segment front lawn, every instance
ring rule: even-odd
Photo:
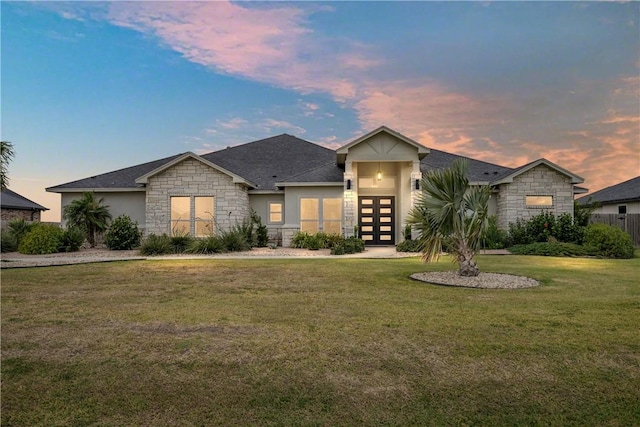
[[[2,426],[135,425],[350,425],[600,425],[623,426],[640,424],[640,282],[640,259],[612,260],[512,256],[478,256],[482,271],[525,275],[540,280],[543,286],[522,290],[486,290],[442,287],[409,280],[410,272],[456,268],[446,258],[436,265],[424,266],[417,258],[385,260],[328,259],[290,260],[217,260],[137,261],[2,271]]]

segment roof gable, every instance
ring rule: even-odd
[[[540,165],[545,165],[553,170],[570,178],[572,184],[578,184],[584,182],[583,178],[574,174],[550,161],[546,159],[542,158],[514,169],[504,174],[490,183],[495,185],[513,182],[513,179],[518,176]]]
[[[584,196],[577,200],[580,203],[587,203],[598,202],[603,204],[636,201],[640,201],[640,176],[628,180],[608,187],[607,187],[588,195]]]
[[[178,164],[188,159],[192,159],[200,162],[218,171],[231,177],[233,182],[244,184],[251,187],[255,187],[255,184],[249,182],[242,177],[231,172],[191,152],[187,152],[169,161],[139,177],[134,181],[139,184],[148,184],[148,179],[160,173],[165,171]]]
[[[421,144],[385,126],[382,126],[360,137],[341,147],[336,150],[337,162],[340,166],[345,163],[349,151],[362,144],[369,144],[369,150],[373,157],[381,157],[388,156],[397,147],[397,143],[402,143],[418,151],[417,152],[418,159],[422,159],[429,153],[429,149]],[[395,143],[389,144],[385,144],[380,136],[389,136]],[[384,160],[384,158],[380,158],[379,160]]]
[[[8,189],[6,189],[0,193],[0,206],[5,209],[31,210],[35,210],[44,211],[49,209],[38,204],[30,200],[23,196]]]

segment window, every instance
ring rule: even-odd
[[[192,235],[199,237],[203,237],[212,235],[214,230],[214,197],[208,196],[177,196],[171,198],[171,236]]]
[[[543,207],[541,206],[548,207],[553,206],[553,196],[542,196],[536,195],[538,196],[526,196],[526,206],[533,207]]]
[[[300,201],[300,230],[310,234],[314,234],[320,231],[320,225],[322,225],[322,231],[331,234],[342,234],[342,228],[341,224],[342,216],[342,199],[338,198],[327,198],[323,199],[313,198],[302,198]]]
[[[627,212],[627,206],[625,205],[619,205],[618,208],[618,214],[626,214]]]
[[[269,205],[269,223],[282,223],[283,221],[283,204],[280,202],[270,202]]]
[[[319,230],[319,199],[313,198],[302,198],[300,201],[300,229],[302,232],[306,232],[310,234],[316,234]]]
[[[171,234],[172,236],[189,234],[190,230],[190,197],[171,197]]]
[[[341,227],[342,211],[342,200],[338,198],[332,198],[330,199],[323,199],[323,232],[331,234],[336,234],[341,235],[342,233]]]
[[[194,220],[195,226],[195,237],[204,237],[213,235],[214,227],[214,198],[209,196],[195,196],[195,216]]]

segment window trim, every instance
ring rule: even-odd
[[[626,204],[624,205],[618,205],[618,215],[626,215],[628,213],[628,209]],[[624,210],[624,212],[621,212],[621,210]]]
[[[279,225],[284,224],[284,213],[285,209],[284,205],[284,201],[268,201],[267,204],[267,224],[277,224]],[[273,221],[271,215],[274,213],[280,213],[281,217],[281,221]],[[280,212],[272,212],[272,205],[277,205],[279,204],[280,206]]]
[[[340,232],[339,235],[343,235],[344,213],[344,199],[340,197],[327,197],[318,196],[314,197],[299,197],[299,227],[300,231],[303,231],[303,223],[309,223],[315,221],[316,225],[316,232],[326,232],[325,227],[325,222],[338,223]],[[340,218],[336,220],[332,219],[326,220],[324,218],[324,200],[335,200],[339,201],[340,214]],[[308,199],[317,200],[317,206],[316,219],[309,219],[303,220],[302,215],[302,206],[303,200],[310,200]]]
[[[216,196],[209,194],[192,194],[188,195],[180,194],[174,194],[169,196],[169,235],[173,237],[177,235],[174,232],[175,228],[174,223],[188,224],[187,231],[189,236],[200,238],[201,237],[207,237],[207,235],[197,235],[196,232],[198,228],[196,223],[210,223],[212,232],[213,234],[215,231],[215,214],[216,210],[215,206],[216,202]],[[211,221],[207,220],[197,219],[196,214],[196,198],[212,198],[212,209],[213,209]],[[173,219],[173,199],[177,199],[180,198],[189,199],[188,215],[188,219]]]

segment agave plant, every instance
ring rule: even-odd
[[[419,244],[422,249],[422,258],[424,262],[431,262],[438,259],[444,245],[451,251],[459,265],[459,275],[464,276],[478,276],[479,269],[473,258],[480,248],[487,227],[488,201],[491,193],[488,186],[470,186],[467,176],[468,164],[465,159],[454,161],[449,169],[428,171],[423,178],[421,184],[421,192],[415,205],[410,212],[407,222],[419,232]]]

